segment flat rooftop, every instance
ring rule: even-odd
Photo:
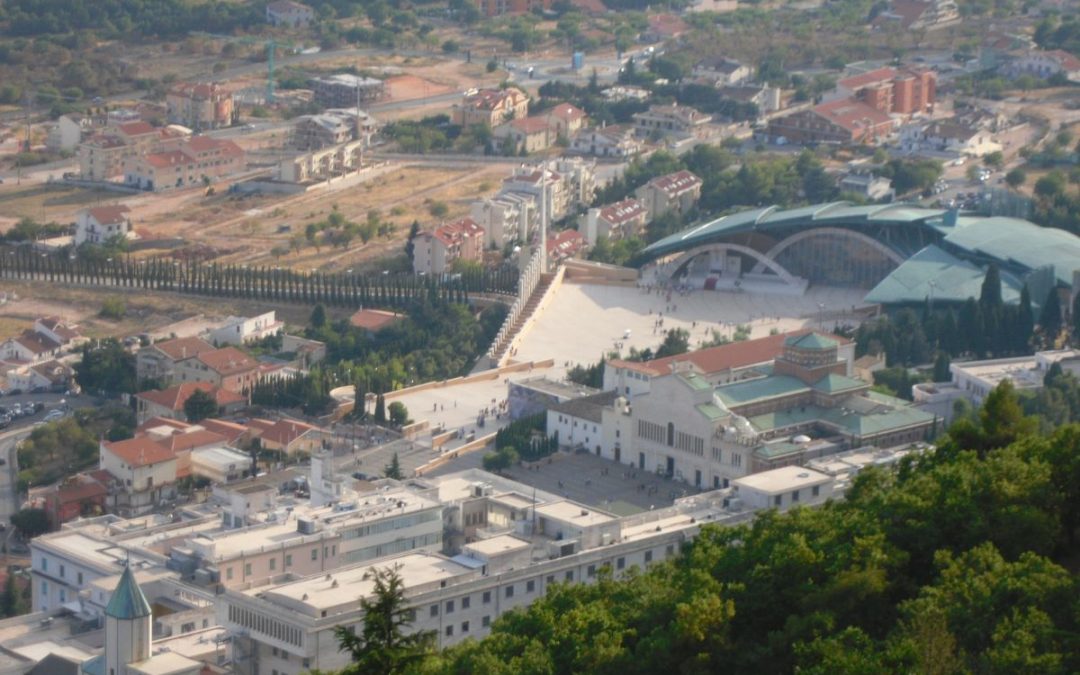
[[[464,552],[478,554],[487,557],[499,556],[507,553],[516,552],[531,548],[532,543],[511,535],[501,535],[487,539],[483,539],[464,545]]]
[[[559,381],[544,377],[534,377],[516,381],[516,385],[563,399],[573,399],[600,393],[600,390],[566,381]]]
[[[322,611],[337,608],[347,609],[357,606],[360,598],[369,596],[375,587],[369,573],[372,569],[395,566],[405,583],[406,591],[431,584],[437,584],[461,577],[471,576],[477,574],[473,569],[437,554],[411,553],[394,558],[383,558],[375,564],[368,562],[356,566],[337,569],[328,574],[321,574],[285,583],[268,590],[253,589],[244,593],[286,605],[311,616],[320,617]]]
[[[152,560],[126,547],[101,539],[97,539],[77,531],[62,531],[54,535],[39,538],[36,542],[39,547],[56,552],[69,558],[100,569],[113,569],[120,572],[122,562],[130,560],[133,565],[154,565]]]
[[[788,466],[743,477],[732,481],[734,485],[768,494],[776,494],[791,491],[810,486],[829,482],[831,478],[824,474],[805,467]]]
[[[571,523],[583,527],[603,524],[615,520],[614,516],[598,510],[594,507],[579,504],[565,500],[561,500],[551,503],[537,506],[535,510],[537,515],[559,521]]]

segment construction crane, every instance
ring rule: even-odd
[[[191,32],[191,36],[235,42],[245,44],[265,44],[267,59],[267,68],[266,101],[268,105],[274,103],[274,82],[275,52],[278,45],[287,48],[293,48],[294,44],[288,40],[280,42],[273,37],[265,38],[246,36],[233,36],[200,32]]]

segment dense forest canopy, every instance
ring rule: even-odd
[[[90,30],[98,31],[107,37],[129,36],[134,33],[141,36],[178,37],[194,30],[211,30],[215,32],[228,32],[238,27],[253,25],[262,21],[263,5],[254,3],[177,0],[9,0],[0,6],[0,23],[6,24],[6,33],[11,36],[32,36]]]

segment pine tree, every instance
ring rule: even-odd
[[[317,304],[313,310],[310,320],[312,327],[316,329],[322,329],[326,324],[327,320],[325,308],[322,304]]]
[[[1043,306],[1039,321],[1045,339],[1049,345],[1053,344],[1062,327],[1062,313],[1059,294],[1056,287],[1052,287],[1049,292]]]
[[[377,424],[385,424],[387,420],[386,415],[385,402],[383,394],[380,392],[377,396],[376,400],[374,417]]]
[[[943,351],[939,351],[934,362],[933,377],[933,382],[946,382],[951,379],[950,370],[950,361],[947,353]]]
[[[410,228],[405,246],[405,253],[411,264],[413,262],[415,253],[415,245],[413,241],[420,231],[420,224],[418,220],[414,220],[410,226]]]
[[[385,477],[397,480],[401,480],[403,476],[397,451],[393,455],[393,456],[390,464],[385,467],[384,472]]]
[[[1025,283],[1022,289],[1020,299],[1015,330],[1015,340],[1014,349],[1019,353],[1027,353],[1034,329],[1034,319],[1029,288]]]

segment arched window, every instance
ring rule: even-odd
[[[674,435],[675,437],[674,424],[670,421],[667,426],[667,444],[670,448],[674,446]]]

